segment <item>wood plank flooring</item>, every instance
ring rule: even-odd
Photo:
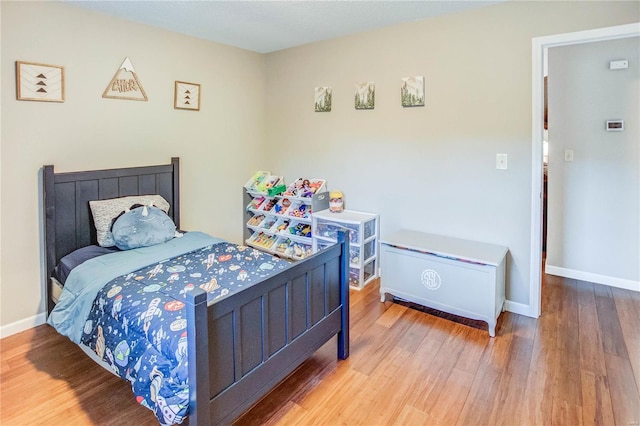
[[[378,284],[370,285],[360,292],[351,292],[351,357],[345,361],[336,361],[336,342],[328,343],[286,380],[238,421],[237,425],[626,425],[640,425],[640,293],[546,275],[544,279],[542,315],[538,320],[506,312],[500,316],[496,338],[489,338],[487,331],[463,325],[389,302],[379,303]],[[153,415],[134,401],[129,385],[97,366],[72,343],[46,325],[0,340],[0,425],[157,425]]]

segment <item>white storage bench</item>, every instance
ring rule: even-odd
[[[490,337],[494,337],[497,319],[502,310],[505,299],[505,261],[508,247],[407,230],[401,230],[381,240],[381,282],[380,287],[381,301],[386,301],[386,295],[390,295],[451,314],[487,322]]]

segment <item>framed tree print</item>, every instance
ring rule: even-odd
[[[17,100],[56,102],[64,102],[64,67],[60,66],[20,61],[16,61],[16,92]]]
[[[314,97],[315,99],[315,107],[314,105],[315,112],[330,112],[332,105],[332,87],[315,87]]]
[[[401,103],[403,107],[410,107],[425,106],[425,101],[424,76],[416,76],[413,77],[402,78],[401,95]]]
[[[369,109],[374,109],[375,103],[375,86],[374,82],[363,82],[355,85],[354,105],[356,110]]]
[[[199,111],[200,109],[200,84],[179,81],[175,81],[174,102],[174,109],[181,109]]]

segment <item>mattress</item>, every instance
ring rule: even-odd
[[[51,277],[51,297],[56,304],[57,304],[63,289],[63,284],[58,281],[55,277]]]

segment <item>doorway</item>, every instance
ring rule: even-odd
[[[529,316],[539,318],[541,311],[542,265],[543,241],[543,217],[544,175],[543,171],[544,105],[544,79],[547,62],[546,52],[550,48],[555,47],[640,36],[640,23],[626,25],[534,38],[532,42],[532,190],[531,197],[532,203],[531,232]]]

